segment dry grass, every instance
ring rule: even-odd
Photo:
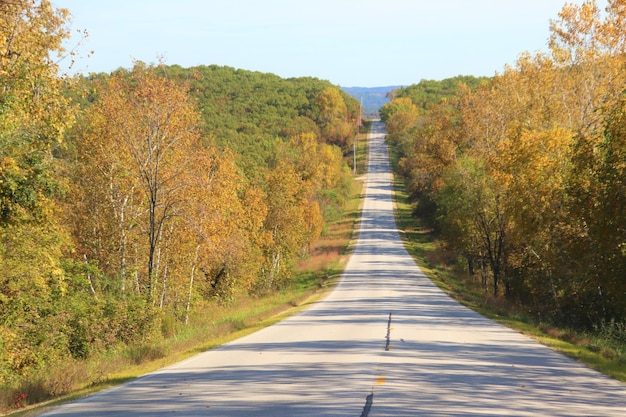
[[[304,270],[312,270],[323,269],[327,267],[332,263],[336,261],[340,254],[340,248],[332,248],[314,254],[309,258],[300,262],[297,268]]]

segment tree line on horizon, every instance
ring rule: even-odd
[[[604,13],[594,1],[565,5],[551,25],[550,47],[547,53],[522,53],[514,65],[506,66],[503,72],[473,85],[459,82],[455,95],[430,101],[426,113],[422,102],[414,97],[416,86],[399,90],[394,99],[380,110],[389,134],[388,139],[402,154],[398,169],[405,178],[415,206],[415,214],[439,234],[454,259],[469,272],[470,279],[479,281],[495,297],[505,297],[538,320],[586,331],[604,331],[624,342],[626,306],[626,102],[626,1],[610,0]]]
[[[0,3],[0,201],[0,399],[44,375],[46,369],[69,360],[79,360],[127,345],[143,346],[176,334],[197,313],[217,303],[274,291],[289,283],[295,263],[306,256],[310,247],[324,232],[327,222],[341,216],[352,179],[348,156],[359,125],[359,103],[329,82],[307,77],[284,79],[274,75],[217,66],[182,67],[136,62],[132,68],[85,76],[59,76],[58,56],[67,56],[62,45],[68,35],[69,10],[55,9],[48,0]]]

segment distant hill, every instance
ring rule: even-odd
[[[363,109],[363,113],[366,118],[376,118],[379,116],[378,112],[381,107],[389,101],[387,94],[395,89],[401,88],[401,86],[387,86],[385,87],[341,87],[345,92],[360,101],[362,100]]]

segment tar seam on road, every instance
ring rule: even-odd
[[[365,399],[365,406],[363,406],[363,412],[361,413],[361,417],[368,417],[372,408],[372,404],[374,404],[374,390],[372,387],[372,391]],[[385,336],[385,352],[392,348],[390,344],[391,338],[391,312],[389,312],[389,318],[387,321],[387,336]]]
[[[392,314],[390,311],[389,315],[387,329],[386,340],[385,351],[389,351],[391,346],[390,345],[390,336],[391,326]]]
[[[373,403],[373,396],[374,396],[373,392],[367,396],[365,405],[361,414],[360,417],[368,417],[369,414]]]
[[[373,404],[374,393],[372,388],[372,392],[366,397],[366,401],[362,412],[360,417],[368,417],[370,411]],[[387,328],[385,348],[385,351],[389,351],[391,347],[390,344],[391,320],[392,322],[392,312],[389,313]]]

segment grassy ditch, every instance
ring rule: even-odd
[[[607,328],[593,334],[580,333],[569,329],[558,328],[542,323],[535,322],[521,311],[519,306],[500,297],[495,299],[491,293],[491,289],[487,289],[482,286],[479,279],[468,277],[467,271],[461,270],[437,239],[434,233],[421,225],[419,220],[412,216],[413,208],[405,191],[405,186],[401,179],[396,178],[394,186],[395,190],[395,211],[397,223],[407,249],[426,275],[445,292],[462,304],[489,318],[499,322],[517,331],[533,338],[543,344],[622,382],[626,382],[626,341],[620,342],[613,334],[621,331],[623,336],[626,329],[620,329],[618,324],[608,324]]]

